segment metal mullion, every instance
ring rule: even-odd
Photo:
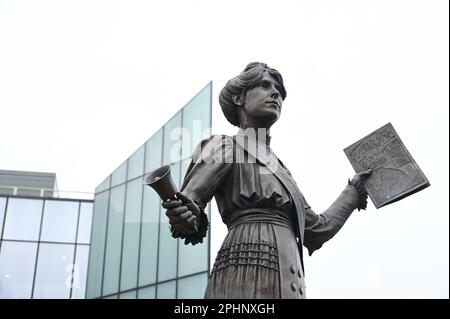
[[[146,175],[144,174],[140,174],[142,175],[137,176],[125,181],[126,182],[122,182],[115,185],[110,188],[116,188],[125,184],[130,183],[128,182],[134,181],[140,178],[142,178],[143,175]],[[101,191],[95,194],[99,194],[104,192],[108,190],[104,190],[102,191]],[[128,164],[127,162],[127,166],[128,168]],[[128,172],[127,173],[128,175]],[[127,177],[128,179],[128,176]]]
[[[6,199],[6,201],[4,211],[3,223],[1,231],[0,242],[0,255],[1,257],[1,252],[3,239],[5,226],[6,222],[8,207],[9,201],[9,197],[5,197]]]
[[[209,203],[209,221],[208,240],[208,255],[207,253],[208,258],[207,262],[208,268],[208,275],[210,271],[211,264],[210,259],[211,261],[211,228],[212,222],[211,224],[212,218],[212,211],[211,207],[212,207],[211,203]],[[212,134],[212,103],[213,85],[211,80],[210,83],[210,103],[209,107],[210,119],[209,127],[210,125],[210,134]]]
[[[11,198],[28,199],[38,200],[53,201],[72,201],[91,202],[92,204],[93,200],[91,199],[85,199],[69,198],[65,198],[45,197],[35,196],[15,195],[5,195],[3,196],[7,196]],[[92,194],[95,195],[95,194],[96,193]]]
[[[86,276],[86,283],[85,294],[84,298],[86,299],[88,289],[89,277],[89,269],[91,257],[91,250],[89,246],[89,251],[87,263]],[[92,212],[91,229],[91,234],[90,236],[92,240],[92,223],[94,218],[93,214],[94,210]]]
[[[178,284],[179,266],[179,262],[180,244],[180,240],[178,237],[177,239],[176,261],[176,280],[177,278],[175,285],[175,297],[177,300],[178,296]],[[182,173],[182,166],[183,160],[181,159],[183,152],[182,154],[183,147],[179,150],[179,156],[180,158],[178,164],[179,162],[179,174],[178,187],[180,187],[182,176],[181,171]],[[184,128],[183,122],[184,116],[184,106],[181,112],[181,127]],[[183,146],[183,134],[181,137],[181,145]]]
[[[2,239],[3,241],[10,242],[21,242],[32,243],[51,244],[71,244],[75,244],[72,242],[68,242],[50,241],[42,241],[30,240],[12,239]],[[83,243],[79,243],[78,245],[85,246],[90,246],[90,244]]]
[[[208,275],[210,273],[207,271],[202,271],[182,276],[178,278],[167,279],[160,282],[157,282],[149,284],[139,287],[139,289],[133,288],[128,289],[121,292],[121,293],[125,293],[130,292],[134,290],[138,290],[148,288],[154,286],[155,286],[155,290],[157,285],[184,279],[195,276],[204,274]],[[117,293],[113,293],[106,295],[102,296],[102,298],[117,295],[121,295]],[[155,292],[156,294],[156,289]]]
[[[80,218],[81,206],[81,202],[79,202],[78,213],[77,223],[76,230],[75,238],[74,243],[75,241],[74,250],[74,251],[72,263],[72,270],[71,285],[70,290],[69,299],[72,299],[73,289],[73,281],[74,277],[73,276],[76,264],[76,255],[77,249],[78,235]]]
[[[40,241],[42,232],[42,228],[44,215],[45,210],[46,200],[43,200],[42,207],[41,216],[40,227],[39,231],[37,247],[36,254],[34,271],[33,278],[32,288],[31,299],[34,299],[35,282],[39,255],[40,245]]]
[[[158,208],[158,219],[157,248],[156,268],[155,289],[155,299],[157,299],[158,293],[158,288],[157,283],[158,285],[159,267],[159,253],[160,239],[161,219],[161,213],[162,213],[161,209],[161,205],[159,205]],[[165,131],[166,129],[164,124],[162,134],[161,155],[160,165],[162,165],[164,157],[163,158],[164,152],[164,143]]]
[[[140,270],[141,250],[142,233],[143,213],[144,193],[144,189],[145,185],[143,184],[140,186],[142,187],[141,198],[141,209],[140,216],[139,231],[138,252],[137,272],[136,285],[136,300],[138,297],[139,284],[140,276]],[[144,152],[143,169],[144,173],[143,177],[145,174],[145,169],[147,150],[147,143],[148,142],[144,143]]]
[[[124,196],[123,213],[122,225],[121,246],[120,258],[119,271],[119,277],[118,288],[119,300],[120,298],[121,281],[122,273],[122,260],[123,256],[124,238],[125,223],[126,215],[127,192],[128,185],[127,180],[125,183],[125,192]],[[126,174],[125,172],[126,180],[128,177],[128,171],[129,161],[127,158],[126,163]]]
[[[108,200],[106,216],[106,227],[105,234],[104,253],[103,257],[102,276],[100,293],[100,297],[104,296],[103,295],[104,282],[105,270],[106,257],[106,253],[108,234],[109,223],[110,205],[111,193],[111,189],[108,190],[110,190],[108,194]],[[110,184],[111,186],[111,182],[110,180]]]
[[[141,178],[147,175],[148,173],[148,172],[143,174],[126,181],[126,182],[119,183],[111,187],[111,189],[118,187],[130,182]],[[184,158],[181,155],[180,158],[178,161],[174,161],[167,164],[166,165],[170,166],[179,162],[182,161],[189,159],[192,156],[190,155]],[[98,195],[107,191],[110,190],[110,189],[105,189],[97,193],[94,194],[97,195]],[[37,198],[41,199],[40,197]]]

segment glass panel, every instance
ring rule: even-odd
[[[79,202],[64,201],[46,200],[44,208],[44,214],[42,226],[41,241],[69,242],[74,243],[76,236],[76,229],[78,218]]]
[[[0,299],[7,299],[14,298],[27,299],[31,298],[33,280],[37,247],[37,243],[11,242],[7,242],[3,241],[1,244],[0,263]]]
[[[176,277],[177,255],[177,240],[172,237],[169,228],[169,223],[164,208],[161,211],[161,218],[159,246],[159,258],[158,265],[159,263],[158,274],[158,281],[162,281]],[[180,170],[180,161],[178,163],[171,165],[171,174],[174,182],[177,186],[180,180],[179,176]]]
[[[68,299],[70,295],[70,290],[73,266],[74,245],[62,244],[50,244],[42,243],[39,248],[38,257],[38,261],[36,273],[34,292],[33,298],[58,299]]]
[[[92,225],[92,240],[90,244],[90,254],[88,272],[88,279],[86,291],[86,298],[95,298],[101,296],[104,254],[105,244],[105,238],[107,222],[109,191],[96,195],[94,201],[94,207]]]
[[[182,182],[183,182],[188,168],[191,161],[191,158],[187,158],[181,162],[181,169],[180,182],[179,186],[181,189]]]
[[[160,128],[147,142],[146,149],[145,168],[145,172],[147,173],[161,166],[161,157],[163,137],[163,128]]]
[[[139,286],[150,284],[156,282],[157,249],[158,247],[158,230],[160,206],[161,201],[158,195],[152,188],[145,186],[144,191],[142,218],[140,258],[139,277]]]
[[[140,226],[142,195],[142,191],[143,185],[141,179],[138,179],[128,183],[126,198],[126,204],[125,219],[122,258],[121,280],[120,291],[131,289],[137,286],[137,278],[138,264],[139,246]]]
[[[183,239],[179,245],[179,259],[178,276],[183,276],[199,272],[208,270],[208,235],[203,239],[203,243],[200,243],[194,246],[190,244],[185,246]]]
[[[155,299],[156,287],[154,286],[149,287],[143,288],[138,290],[138,298],[141,299]]]
[[[204,294],[206,289],[208,277],[208,273],[205,273],[197,275],[181,279],[178,282],[178,299],[200,299],[204,298]]]
[[[183,276],[199,272],[208,270],[208,236],[204,238],[203,243],[194,246],[190,245],[185,245],[184,241],[180,241],[179,248],[179,257],[178,261],[179,265],[178,270],[178,276]],[[190,158],[182,161],[182,176],[184,177],[191,160]],[[206,214],[209,210],[209,204],[205,210]]]
[[[163,164],[169,164],[174,162],[179,161],[181,153],[181,132],[182,134],[181,125],[181,110],[165,124],[164,129]]]
[[[122,185],[111,190],[109,212],[109,216],[107,234],[106,251],[104,271],[103,295],[106,295],[118,292],[119,286],[119,277],[121,253],[122,241],[123,215],[124,211],[125,189],[125,185]]]
[[[103,182],[96,187],[95,192],[96,193],[102,192],[103,191],[109,188],[110,188],[110,186],[111,176],[108,176]]]
[[[78,229],[77,242],[79,243],[83,243],[90,244],[91,226],[93,207],[93,203],[85,202],[81,202],[80,212]]]
[[[195,146],[202,140],[210,136],[210,131],[211,125],[210,121],[211,101],[211,84],[209,84],[188,103],[183,109],[183,128],[185,129],[183,132],[183,140],[182,159],[192,155]]]
[[[176,298],[176,281],[171,281],[166,283],[158,285],[157,290],[157,299],[172,299]]]
[[[89,246],[85,245],[77,245],[76,252],[76,257],[75,257],[72,289],[72,293],[71,298],[74,299],[84,299],[86,290],[86,279],[88,262],[89,252]]]
[[[177,256],[177,240],[172,237],[169,228],[169,223],[165,222],[161,224],[160,232],[159,251],[159,258],[158,265],[159,263],[158,274],[158,281],[161,281],[177,277],[176,276]],[[160,214],[165,216],[164,211]]]
[[[0,239],[2,238],[2,234],[3,226],[4,215],[6,204],[6,198],[4,197],[0,197]]]
[[[29,199],[9,198],[6,216],[3,238],[6,239],[33,240],[37,241],[39,236],[43,201],[41,200]]]
[[[127,161],[126,161],[120,165],[112,174],[111,181],[111,187],[113,187],[126,181],[127,173]]]
[[[106,299],[118,299],[118,295],[116,294],[114,295],[103,298]]]
[[[145,145],[143,145],[129,158],[128,171],[128,180],[135,178],[135,177],[142,176],[144,172],[144,157]]]
[[[132,291],[123,293],[120,294],[120,299],[137,299],[136,297],[137,291],[135,290]]]

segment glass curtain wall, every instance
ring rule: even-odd
[[[0,198],[0,299],[9,299],[16,298],[27,299],[31,298],[64,299],[72,298],[79,299],[85,298],[86,279],[93,205],[92,201],[31,198],[9,196]]]
[[[171,237],[168,221],[161,206],[161,201],[154,190],[143,184],[144,177],[151,171],[163,165],[170,165],[172,178],[179,188],[191,159],[194,148],[201,140],[210,136],[211,120],[211,101],[212,83],[210,83],[179,111],[143,145],[126,160],[96,188],[86,298],[140,298],[144,299],[163,298],[202,298],[206,285],[209,269],[209,233],[203,244],[186,246],[183,242]],[[209,205],[205,213],[210,214]]]

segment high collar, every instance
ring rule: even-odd
[[[237,135],[241,135],[246,136],[251,139],[253,139],[257,142],[263,144],[267,144],[265,145],[270,146],[271,137],[268,132],[270,131],[264,128],[245,128],[247,129],[240,128],[238,131]]]

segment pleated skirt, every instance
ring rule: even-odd
[[[210,274],[204,298],[211,299],[223,298],[228,299],[301,299],[306,297],[303,272],[295,234],[290,228],[266,222],[252,222],[239,224],[230,229],[218,253],[213,267]]]

